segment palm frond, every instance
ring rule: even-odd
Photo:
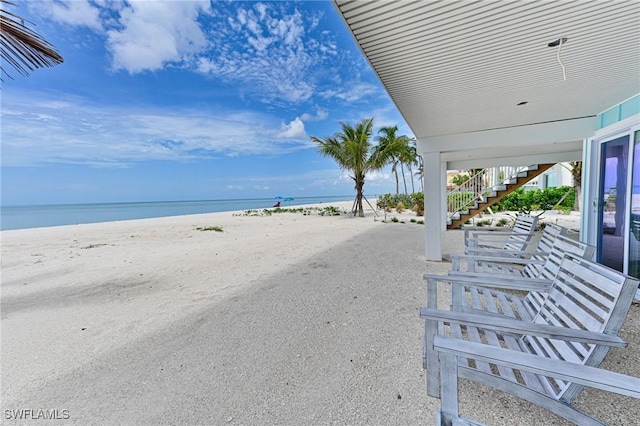
[[[25,76],[36,69],[44,67],[51,67],[62,63],[63,59],[54,46],[34,31],[25,25],[26,21],[22,18],[6,10],[5,5],[16,6],[12,2],[5,0],[0,0],[0,42],[0,57],[2,61],[11,65],[16,71]],[[5,70],[4,66],[0,66],[0,71],[11,78],[10,74]]]

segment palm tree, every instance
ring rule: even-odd
[[[413,165],[419,165],[418,161],[417,148],[407,136],[401,136],[406,142],[403,147],[400,157],[401,163],[406,164],[411,178],[411,183],[412,193],[415,193],[415,188],[413,176]],[[405,193],[407,192],[406,181],[405,182]],[[403,174],[404,177],[404,171]]]
[[[8,63],[19,73],[26,76],[32,71],[38,68],[55,66],[63,62],[63,57],[57,52],[56,48],[34,31],[26,26],[24,19],[6,10],[3,6],[8,5],[14,6],[14,4],[6,0],[0,0],[0,42],[0,57],[3,63]],[[1,74],[11,77],[7,72],[2,64],[0,67]]]
[[[415,176],[419,178],[421,192],[424,192],[424,183],[423,185],[424,177],[424,165],[423,161],[422,156],[418,155],[417,157],[418,163],[418,169],[414,175]]]
[[[342,131],[337,133],[332,136],[320,139],[311,135],[311,140],[317,144],[318,151],[321,155],[333,158],[338,164],[341,169],[350,172],[355,184],[355,189],[357,193],[355,207],[353,213],[357,212],[360,217],[364,217],[364,211],[362,201],[366,173],[372,171],[381,169],[385,165],[382,158],[375,149],[370,140],[372,132],[373,118],[361,120],[355,127],[345,123],[341,123]]]
[[[391,164],[393,174],[394,172],[396,183],[396,194],[399,194],[399,190],[398,165],[400,165],[402,170],[405,190],[407,193],[406,182],[404,175],[404,170],[402,166],[403,160],[407,156],[406,151],[408,147],[408,138],[405,136],[397,136],[398,126],[389,126],[380,128],[379,135],[375,139],[378,143],[376,150],[376,155],[378,155],[385,165]]]
[[[582,181],[582,164],[581,160],[576,162],[569,162],[571,169],[570,169],[573,180],[573,188],[575,193],[574,211],[581,211],[581,187]]]

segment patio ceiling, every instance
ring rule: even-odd
[[[422,146],[441,145],[436,150],[448,152],[450,160],[463,159],[456,151],[492,147],[490,139],[531,133],[532,129],[547,128],[534,144],[524,136],[522,146],[531,155],[575,150],[581,139],[592,135],[596,125],[595,115],[640,92],[640,1],[355,1],[333,0],[361,49]],[[469,134],[475,135],[456,148],[452,141]],[[568,39],[561,47],[549,47],[548,44],[562,38]],[[571,148],[552,147],[557,142],[573,143]],[[557,55],[560,49],[560,59],[565,68],[566,81]],[[491,155],[499,154],[499,142]],[[474,136],[485,134],[485,141]]]

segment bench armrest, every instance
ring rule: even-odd
[[[463,225],[462,229],[465,231],[475,231],[496,232],[513,232],[513,228],[503,227],[493,227],[481,226],[467,225]]]
[[[470,272],[475,270],[475,264],[479,262],[484,262],[510,264],[518,265],[537,264],[544,264],[547,259],[533,258],[533,256],[541,256],[542,254],[538,252],[518,252],[517,256],[515,251],[505,251],[505,253],[499,253],[500,249],[493,254],[486,255],[480,254],[453,254],[450,256],[452,264],[452,271],[460,271],[461,267],[461,261],[466,261],[467,265],[467,270]],[[513,253],[515,256],[509,256],[508,253]]]
[[[477,255],[471,254],[453,254],[450,256],[452,261],[457,260],[463,260],[479,262],[481,261],[497,263],[509,263],[526,265],[527,264],[544,264],[547,259],[534,259],[527,257],[521,257],[499,256],[499,252],[496,256],[488,255],[486,256],[481,254]],[[540,254],[535,252],[520,252],[521,255]]]
[[[436,351],[462,356],[537,374],[554,377],[563,380],[636,398],[640,398],[640,379],[633,377],[597,368],[515,351],[463,340],[440,336],[434,336],[434,347]]]
[[[478,247],[466,247],[464,255],[470,256],[479,255],[496,255],[499,257],[512,257],[530,256],[536,254],[541,255],[545,255],[546,253],[533,250],[515,250],[500,248]]]
[[[472,285],[478,287],[530,291],[536,291],[547,292],[550,288],[552,284],[552,280],[542,279],[520,277],[522,278],[493,276],[485,276],[475,275],[471,273],[461,275],[450,275],[446,276],[431,274],[424,274],[424,279],[428,281],[446,282],[454,284]]]
[[[546,338],[586,343],[618,347],[627,347],[627,343],[619,337],[614,335],[585,330],[560,327],[544,324],[533,323],[505,317],[501,317],[470,313],[453,312],[427,308],[420,308],[420,317],[427,320],[433,320],[441,322],[457,323],[463,325],[520,335],[533,335]]]
[[[521,240],[512,238],[513,237],[499,239],[483,238],[470,238],[464,242],[467,249],[472,248],[477,248],[482,249],[482,246],[478,246],[478,243],[501,244],[503,245],[508,243],[519,244],[537,244],[537,241],[532,241],[531,237],[535,235],[533,232],[528,234],[517,234],[517,237],[523,237]]]

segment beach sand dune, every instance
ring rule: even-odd
[[[422,326],[417,310],[426,303],[422,273],[444,273],[451,266],[445,262],[425,262],[423,226],[408,223],[409,213],[402,217],[407,223],[384,223],[368,218],[306,216],[286,213],[265,217],[234,216],[230,212],[217,214],[2,232],[2,412],[23,409],[68,410],[69,422],[80,424],[434,424],[439,401],[426,396],[421,356]],[[515,399],[467,384],[463,409],[478,419],[493,424],[563,424],[556,417]],[[612,423],[627,424],[638,414],[638,401],[596,393],[585,398],[587,410]],[[613,370],[638,375],[638,363],[632,364],[627,351],[613,350],[607,360]],[[445,252],[460,251],[462,232],[447,232]],[[623,335],[638,347],[638,322],[628,322]],[[196,231],[196,227],[221,226],[224,232]],[[517,423],[507,413],[518,415]]]

